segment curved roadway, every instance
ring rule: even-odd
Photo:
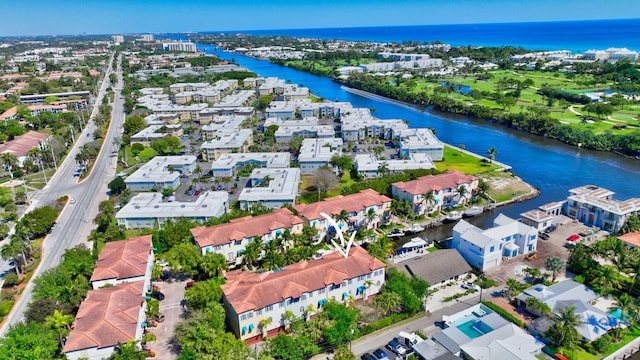
[[[117,158],[109,156],[114,146],[113,139],[121,133],[124,119],[123,100],[121,92],[122,85],[121,54],[117,60],[117,83],[113,88],[115,95],[115,100],[112,104],[112,119],[101,150],[93,166],[90,174],[82,181],[78,183],[78,178],[73,176],[78,167],[75,158],[81,146],[93,140],[91,136],[97,127],[91,120],[79,136],[77,141],[45,188],[32,195],[29,210],[41,206],[53,204],[59,197],[67,195],[76,201],[72,204],[68,202],[58,218],[56,224],[42,245],[41,261],[32,279],[38,276],[47,270],[58,265],[65,250],[82,243],[87,243],[87,236],[94,227],[93,220],[100,202],[107,199],[107,184],[115,175]],[[31,281],[17,301],[0,330],[0,336],[4,336],[9,327],[23,320],[28,303],[32,301],[33,280]],[[98,109],[109,85],[109,76],[112,72],[113,54],[112,54],[90,117],[92,121],[98,113]]]

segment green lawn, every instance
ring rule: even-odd
[[[310,181],[311,176],[302,176],[302,182],[299,188],[301,189],[301,194],[298,198],[298,203],[306,204],[316,202],[318,201],[318,194],[316,190],[311,190],[313,187]],[[321,199],[340,195],[342,188],[350,186],[355,183],[355,182],[347,172],[341,178],[339,183],[336,189],[331,190],[326,193]]]
[[[471,155],[449,146],[444,146],[444,157],[445,161],[435,163],[437,170],[444,171],[452,169],[460,171],[466,174],[477,174],[496,170],[501,168],[498,164],[482,162],[480,158]]]

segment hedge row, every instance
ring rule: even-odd
[[[500,315],[518,326],[522,328],[524,328],[526,324],[521,320],[517,318],[513,315],[504,309],[493,303],[488,301],[484,301],[483,304],[491,309]]]
[[[386,317],[369,324],[360,329],[360,336],[366,335],[393,324],[408,318],[413,315],[409,313],[396,313]]]

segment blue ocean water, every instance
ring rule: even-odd
[[[439,41],[457,46],[499,46],[510,45],[539,50],[569,50],[575,52],[580,52],[590,49],[605,49],[611,47],[626,47],[632,50],[640,51],[640,19],[622,19],[618,20],[604,20],[514,23],[441,25],[400,26],[372,27],[270,30],[242,31],[240,32],[258,35],[277,35],[297,37],[309,37],[327,39],[341,39],[358,41],[401,42],[405,40],[425,42]]]

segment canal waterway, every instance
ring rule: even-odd
[[[562,200],[567,197],[569,189],[586,184],[591,184],[607,188],[615,192],[615,198],[622,200],[633,197],[640,197],[640,161],[620,156],[607,152],[599,152],[570,146],[560,142],[508,128],[485,121],[420,109],[385,99],[365,97],[344,90],[340,84],[324,77],[317,76],[261,60],[223,51],[211,45],[198,44],[199,48],[209,53],[215,54],[222,59],[232,60],[262,76],[281,78],[310,88],[312,93],[331,101],[347,101],[352,103],[354,107],[363,107],[375,109],[374,115],[382,119],[404,119],[410,121],[410,127],[429,127],[435,129],[439,138],[443,141],[456,146],[463,143],[467,150],[484,155],[491,146],[497,149],[496,160],[511,165],[514,173],[524,180],[540,190],[540,196],[530,200],[502,207],[474,218],[471,222],[479,226],[488,226],[499,212],[516,218],[523,212],[549,202]],[[451,235],[450,226],[428,232],[424,235],[437,240]]]

